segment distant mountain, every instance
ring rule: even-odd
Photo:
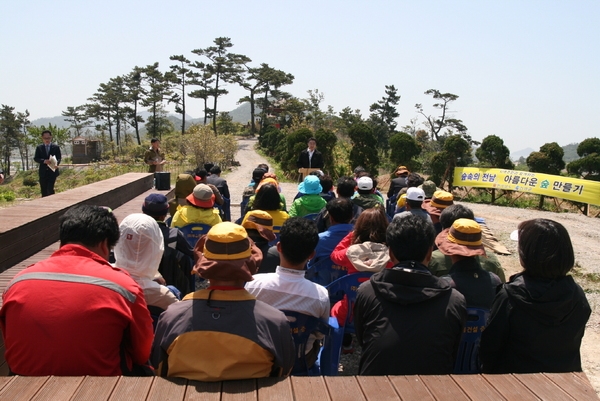
[[[527,158],[531,153],[535,151],[534,149],[530,148],[526,148],[510,154],[510,159],[513,161],[517,161],[522,157]]]
[[[573,143],[562,147],[564,151],[563,161],[564,160],[566,164],[567,163],[576,160],[580,158],[577,152],[578,143]]]
[[[245,124],[250,121],[250,104],[246,102],[229,112],[234,122]],[[50,123],[57,126],[59,128],[66,128],[70,126],[70,123],[66,121],[63,116],[57,116],[53,117],[47,117],[41,118],[31,121],[32,125],[39,126],[43,125],[46,126]],[[179,114],[169,114],[167,118],[172,122],[176,130],[181,128],[181,118]],[[186,114],[186,126],[198,123],[203,123],[204,119],[203,117],[198,118],[194,118]],[[139,113],[146,121],[151,114],[150,112],[143,111]],[[256,116],[260,113],[261,109],[256,106],[255,111]],[[145,129],[141,129],[141,133],[145,133]]]
[[[245,102],[233,110],[229,112],[229,113],[233,120],[233,122],[239,122],[237,123],[247,124],[250,120],[250,113],[251,115],[250,107],[250,103]],[[259,107],[255,107],[255,118],[262,111]]]
[[[37,126],[42,126],[40,125],[48,126],[50,122],[51,124],[56,126],[59,128],[67,128],[71,125],[70,124],[69,122],[65,121],[63,116],[57,116],[53,117],[47,117],[41,118],[31,121],[31,124]]]

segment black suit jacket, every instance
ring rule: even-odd
[[[307,149],[304,149],[300,154],[297,161],[297,168],[316,168],[321,169],[324,167],[322,155],[319,151],[315,149],[312,157],[309,161],[309,154]]]
[[[47,159],[53,154],[56,158],[59,165],[61,161],[61,153],[60,148],[58,145],[51,143],[50,146],[50,152],[48,153],[46,152],[46,148],[44,144],[38,145],[35,150],[34,161],[39,163],[39,171],[41,176],[48,174],[58,174],[58,169],[53,172],[43,161]]]

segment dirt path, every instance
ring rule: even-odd
[[[511,241],[509,237],[511,232],[517,228],[518,224],[522,221],[535,218],[548,218],[559,222],[565,226],[569,232],[575,251],[577,278],[584,288],[592,309],[592,315],[588,323],[581,350],[583,369],[598,394],[600,394],[600,285],[580,278],[587,274],[600,273],[600,252],[597,247],[600,242],[600,232],[597,219],[575,214],[562,214],[550,212],[512,208],[478,204],[468,204],[476,216],[484,218],[487,224],[498,238],[513,254],[506,256],[498,255],[508,277],[521,270],[517,253],[516,242]],[[239,206],[242,196],[243,188],[248,185],[253,170],[258,164],[268,162],[253,150],[257,139],[239,140],[239,149],[236,158],[242,165],[226,175],[232,197],[232,219],[237,219],[240,213]],[[289,206],[297,191],[297,185],[292,183],[282,183],[281,187]]]

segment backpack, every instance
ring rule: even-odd
[[[175,248],[177,240],[177,234],[178,230],[172,228],[169,232],[169,237],[165,242],[165,249],[158,269],[166,282],[167,285],[172,285],[181,291],[182,295],[188,294],[190,292],[194,291],[194,289],[191,285],[191,273],[193,266],[193,260],[188,256],[179,251]]]

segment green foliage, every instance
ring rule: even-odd
[[[380,100],[370,106],[370,121],[376,140],[377,148],[382,151],[386,152],[389,148],[389,141],[390,137],[395,131],[397,126],[396,119],[399,115],[396,108],[401,97],[397,93],[397,89],[392,85],[385,85],[385,96]]]
[[[325,171],[331,174],[335,166],[335,156],[334,149],[337,142],[337,138],[335,134],[330,130],[322,129],[318,129],[315,133],[314,137],[316,139],[319,151],[322,153],[324,164],[324,171]]]
[[[228,112],[220,112],[217,121],[217,130],[218,134],[233,134],[238,133],[241,127],[239,123],[234,123],[232,118]]]
[[[179,149],[186,159],[192,161],[196,165],[203,165],[209,162],[219,166],[224,169],[233,164],[237,150],[237,140],[231,135],[219,135],[215,137],[209,126],[193,125],[186,131],[186,135],[177,137],[173,139],[172,149]]]
[[[444,141],[443,150],[438,153],[434,153],[429,162],[431,173],[430,179],[436,183],[441,188],[443,188],[444,183],[448,182],[448,188],[451,190],[454,171],[454,167],[463,167],[471,163],[471,148],[469,143],[460,135],[454,135],[447,137]]]
[[[299,153],[307,147],[308,139],[314,136],[313,132],[308,128],[301,128],[287,135],[280,147],[276,148],[278,152],[281,152],[281,158],[279,161],[283,170],[289,172],[293,172],[297,171],[297,167],[296,163]]]
[[[265,152],[269,157],[274,157],[280,154],[276,152],[277,146],[285,141],[285,134],[280,130],[276,128],[271,126],[259,136],[259,145]]]
[[[421,171],[421,164],[415,158],[420,155],[423,147],[418,143],[414,137],[404,132],[394,134],[391,138],[389,142],[391,150],[390,159],[393,165],[397,166],[402,165],[407,166],[410,171]]]
[[[229,37],[219,37],[213,40],[215,46],[210,46],[204,49],[198,49],[192,50],[192,53],[208,58],[209,63],[204,65],[204,71],[209,79],[214,79],[211,86],[207,86],[207,94],[214,98],[213,106],[210,112],[211,116],[218,116],[218,110],[217,106],[219,97],[228,93],[228,91],[222,87],[222,83],[230,83],[239,82],[241,74],[245,71],[244,65],[252,61],[250,58],[243,55],[231,53],[229,49],[234,46]],[[217,133],[217,129],[216,118],[212,118],[212,127],[215,136]]]
[[[375,147],[376,139],[370,126],[364,123],[360,123],[352,126],[348,131],[348,135],[352,143],[352,147],[349,158],[352,169],[358,166],[362,166],[369,171],[377,173],[380,162],[379,156]]]
[[[587,138],[578,145],[577,152],[581,158],[570,163],[567,167],[569,174],[575,175],[587,179],[598,181],[600,181],[600,138]]]
[[[436,117],[431,116],[424,113],[422,104],[416,104],[415,107],[418,113],[425,117],[425,124],[431,140],[439,141],[446,137],[457,133],[468,137],[466,139],[470,142],[470,137],[466,134],[467,128],[462,122],[462,120],[449,117],[449,105],[460,97],[451,93],[442,93],[436,89],[430,89],[425,92],[426,95],[431,95],[436,103],[432,104],[434,108],[440,110],[441,115]]]
[[[10,202],[14,201],[16,198],[16,196],[14,192],[10,190],[2,190],[0,193],[0,200]]]
[[[560,175],[561,170],[565,168],[565,163],[563,160],[564,150],[555,142],[545,144],[540,148],[539,152],[533,152],[527,157],[526,162],[530,171],[549,174]]]
[[[504,144],[503,140],[499,137],[494,135],[489,135],[482,141],[481,146],[477,149],[475,153],[482,167],[488,167],[506,169],[513,169],[514,165],[510,159],[510,151]]]

